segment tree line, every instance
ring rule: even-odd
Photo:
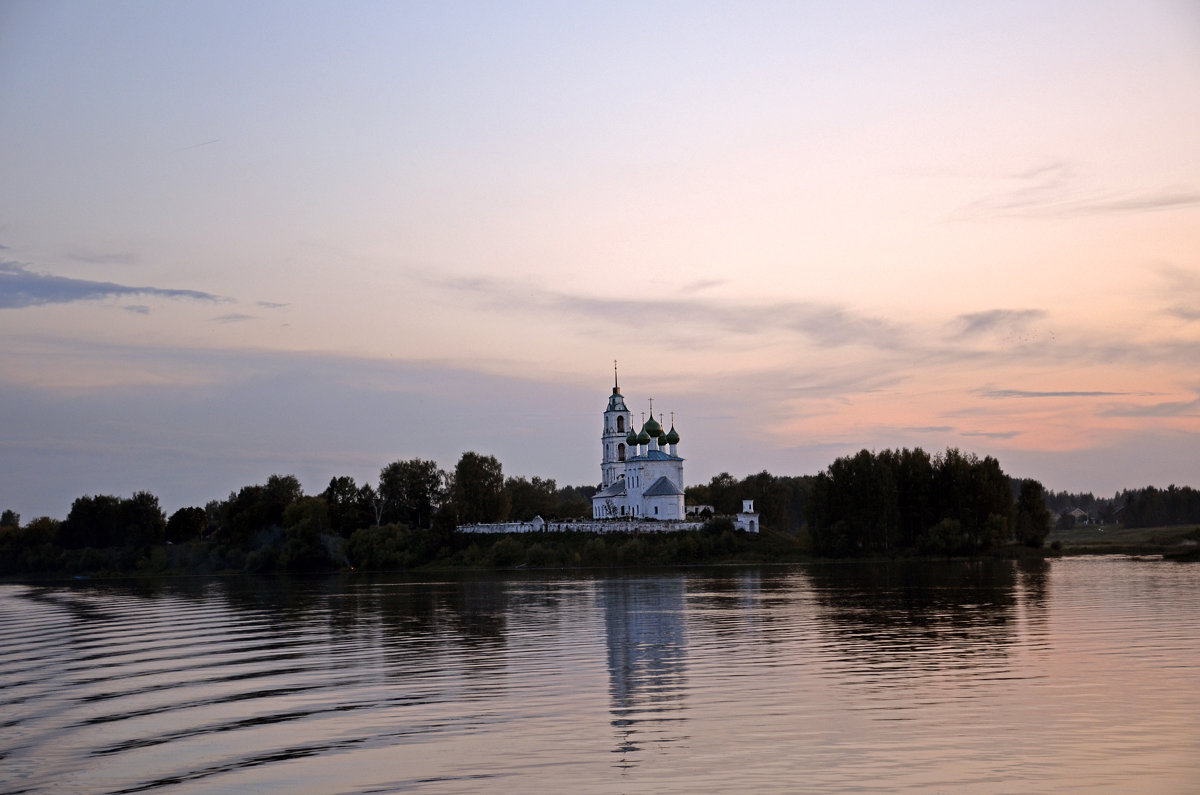
[[[505,477],[497,458],[467,451],[451,471],[442,470],[434,461],[419,459],[394,461],[381,469],[377,483],[358,484],[352,476],[334,476],[320,494],[306,495],[296,476],[273,474],[264,483],[247,485],[203,506],[183,507],[167,517],[155,495],[142,491],[127,497],[88,494],[74,500],[64,521],[42,516],[23,525],[18,514],[8,509],[0,513],[0,574],[154,571],[316,571],[358,565],[376,558],[379,546],[406,551],[388,558],[398,567],[416,566],[453,552],[454,527],[463,523],[506,521],[511,516],[526,519],[538,514],[550,520],[590,517],[594,486],[558,486],[552,478]]]
[[[574,565],[635,559],[632,548],[619,555],[610,539],[586,549],[573,541],[521,540],[496,548],[498,540],[456,535],[457,525],[512,520],[589,518],[596,486],[562,486],[547,478],[506,477],[496,457],[467,451],[450,471],[422,458],[395,461],[381,468],[377,482],[359,484],[350,476],[334,476],[320,494],[306,494],[294,475],[276,475],[201,506],[183,507],[167,517],[153,494],[139,491],[128,498],[89,494],[75,500],[65,520],[40,517],[26,524],[10,509],[0,514],[0,572],[248,571],[309,571],[351,567],[405,568],[439,562],[455,565],[500,565],[515,559],[512,546],[543,545],[522,562]],[[838,459],[817,476],[777,476],[765,471],[739,479],[725,472],[685,490],[688,505],[710,506],[709,541],[644,539],[645,560],[666,562],[711,560],[720,555],[795,554],[803,549],[819,555],[974,554],[1011,542],[1040,547],[1054,519],[1046,504],[1066,503],[1084,495],[1047,494],[1038,481],[1009,478],[996,461],[951,449],[932,455],[919,448],[860,453]],[[1200,521],[1200,491],[1172,486],[1123,492],[1112,499],[1129,527]],[[777,547],[744,547],[716,517],[736,514],[746,499],[753,500],[763,529],[793,539]]]
[[[933,456],[918,448],[874,452],[863,450],[856,455],[839,458],[813,480],[809,502],[808,525],[815,553],[837,556],[913,552],[928,554],[972,554],[1013,542],[1040,548],[1050,528],[1051,514],[1045,506],[1043,486],[1035,480],[1014,481],[1002,471],[997,460],[989,456],[981,459],[952,448]]]

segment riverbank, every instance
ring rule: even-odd
[[[320,555],[290,556],[282,549],[266,546],[246,551],[208,540],[154,547],[65,550],[42,549],[42,555],[7,560],[2,581],[57,580],[75,578],[141,577],[353,572],[450,572],[694,566],[699,565],[764,565],[805,563],[832,558],[814,555],[807,535],[775,532],[747,533],[727,529],[655,534],[605,534],[549,532],[514,535],[467,535],[439,536],[429,531],[383,527],[366,529],[348,541],[326,537],[328,548]],[[1140,556],[1167,555],[1200,544],[1200,527],[1186,526],[1126,529],[1118,525],[1092,526],[1053,531],[1043,549],[1010,544],[979,552],[974,558],[1028,559],[1067,556],[1121,554]],[[910,550],[852,558],[857,560],[940,559],[959,556],[924,555]],[[289,565],[297,560],[306,565]]]
[[[1047,545],[1058,545],[1065,555],[1095,555],[1114,554],[1149,555],[1169,553],[1187,545],[1200,542],[1200,527],[1193,524],[1139,528],[1126,528],[1118,524],[1104,525],[1080,525],[1067,529],[1054,529],[1047,538]]]

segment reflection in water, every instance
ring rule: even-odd
[[[601,580],[598,589],[604,612],[612,721],[618,736],[616,751],[623,753],[622,764],[631,766],[637,762],[627,754],[643,750],[645,744],[671,742],[679,737],[672,725],[684,719],[681,714],[686,688],[686,655],[687,635],[684,623],[684,581],[678,578],[626,579]]]
[[[667,571],[635,577],[539,574],[453,579],[190,579],[160,583],[0,585],[0,792],[392,792],[1001,791],[1118,790],[1193,791],[1200,778],[1200,716],[1189,701],[1199,655],[1200,567],[1114,559],[1031,561],[832,563],[794,567]]]
[[[809,566],[806,570],[817,602],[822,630],[841,664],[864,674],[862,681],[868,687],[877,687],[884,676],[909,680],[923,671],[930,673],[969,666],[1001,666],[1012,639],[1016,598],[1013,564],[1007,561],[982,560],[933,562],[913,561],[855,562]]]

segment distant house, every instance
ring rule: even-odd
[[[1076,524],[1090,524],[1091,522],[1090,516],[1080,508],[1077,507],[1066,513],[1071,516],[1072,516]]]

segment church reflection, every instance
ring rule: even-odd
[[[618,766],[631,767],[637,764],[637,753],[657,744],[676,742],[684,738],[681,732],[685,706],[687,634],[684,621],[685,585],[682,578],[620,579],[601,580],[598,585],[605,620],[611,720],[616,736],[615,752],[622,755]]]

